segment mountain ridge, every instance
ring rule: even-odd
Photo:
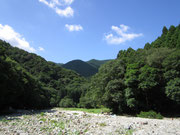
[[[111,60],[100,60],[92,59],[88,61],[84,61],[79,59],[74,59],[76,60],[72,60],[64,64],[60,63],[58,63],[56,64],[64,68],[72,70],[76,72],[85,77],[90,77],[97,73],[100,66],[109,61]]]

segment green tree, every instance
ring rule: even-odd
[[[124,90],[125,86],[123,81],[121,80],[115,80],[117,79],[113,80],[109,81],[109,82],[106,87],[105,89],[105,93],[104,93],[103,97],[102,97],[107,107],[108,106],[110,108],[112,108],[113,112],[118,113],[122,113],[124,109],[125,104],[124,101],[125,101],[124,98]]]
[[[174,101],[178,103],[179,105],[180,103],[180,78],[175,78],[171,80],[167,83],[166,89],[166,93],[169,98]]]

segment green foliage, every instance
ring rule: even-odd
[[[70,98],[69,98],[66,97],[62,99],[59,104],[60,107],[66,107],[64,108],[71,107],[75,107],[76,106],[73,100]]]
[[[82,76],[89,78],[98,72],[98,70],[100,67],[100,66],[109,61],[111,60],[97,60],[93,59],[86,62],[81,60],[74,60],[69,62],[65,64],[58,63],[57,65],[58,65],[64,68],[72,70],[76,72]]]
[[[113,112],[118,113],[116,112],[121,112],[121,109],[122,111],[125,103],[124,102],[124,96],[123,91],[125,87],[124,84],[125,83],[121,80],[110,80],[105,89],[105,92],[102,98],[103,98],[103,100],[106,104],[107,107],[111,107],[113,110]]]
[[[46,115],[44,114],[46,113],[42,112],[40,114],[42,117]]]
[[[81,75],[85,77],[89,77],[97,73],[98,72],[98,68],[96,68],[93,66],[92,66],[89,64],[81,60],[75,60],[71,61],[61,66],[67,69],[73,70],[80,74]]]
[[[154,110],[158,112],[170,112],[175,109],[179,113],[178,109],[180,106],[180,32],[180,25],[176,27],[172,25],[168,30],[165,26],[163,29],[162,35],[153,42],[145,45],[144,49],[135,50],[131,48],[119,51],[116,59],[107,62],[100,66],[98,73],[93,76],[88,80],[85,79],[75,72],[70,70],[65,69],[52,62],[48,62],[41,57],[11,46],[7,43],[0,40],[0,109],[6,109],[10,107],[17,108],[38,108],[59,106],[64,107],[72,107],[95,108],[102,106],[108,107],[115,113],[136,113],[142,111]],[[94,72],[101,63],[100,61],[92,60],[90,65],[82,61],[78,61],[70,63],[72,67],[78,70],[84,72],[84,68],[88,69],[85,76],[91,76],[89,71]],[[76,65],[78,62],[81,66],[80,67]]]
[[[8,57],[4,54],[4,58],[0,58],[1,63],[0,64],[0,88],[1,92],[0,97],[0,108],[3,109],[10,107],[17,108],[27,107],[30,108],[39,108],[43,107],[48,106],[48,101],[46,101],[45,94],[45,92],[41,87],[38,81],[37,81],[27,72],[15,61]]]
[[[99,123],[99,126],[104,127],[108,125],[104,122],[105,123]]]
[[[80,87],[86,82],[86,80],[73,71],[67,70],[59,66],[52,62],[47,62],[46,60],[39,56],[11,46],[5,42],[0,40],[0,93],[1,91],[0,98],[0,109],[8,109],[9,107],[16,108],[41,108],[53,106],[57,106],[62,99],[67,96],[74,100],[75,104],[79,103],[79,99],[84,90]]]
[[[180,78],[175,78],[171,80],[167,83],[165,94],[166,93],[168,97],[179,104],[180,104]]]
[[[168,29],[164,26],[162,35],[153,42],[145,45],[144,49],[133,50],[131,47],[126,50],[121,50],[118,54],[116,59],[108,62],[103,65],[99,68],[99,72],[91,79],[90,85],[86,93],[80,100],[80,104],[83,107],[97,107],[103,105],[110,108],[113,112],[118,113],[133,113],[142,111],[154,110],[160,112],[166,112],[174,110],[175,108],[179,108],[179,102],[180,98],[179,96],[180,88],[179,90],[180,66],[180,52],[179,48],[180,30],[180,25],[176,27],[172,26]],[[166,104],[166,106],[163,105]]]
[[[155,113],[157,112],[150,110],[152,111],[145,112],[141,111],[140,114],[137,115],[137,117],[145,118],[156,119],[163,119],[163,116],[159,113]]]
[[[97,69],[99,69],[101,65],[105,64],[107,62],[111,60],[99,60],[93,59],[86,62]]]
[[[173,48],[179,48],[179,43],[180,33],[179,35],[180,29],[180,25],[176,27],[172,25],[173,26],[170,26],[169,30],[165,27],[163,28],[163,32],[160,38],[159,36],[154,42],[152,42],[151,46],[154,48],[164,47]]]

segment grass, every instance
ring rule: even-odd
[[[127,135],[132,135],[134,131],[135,130],[131,129],[129,130],[124,134]]]
[[[45,114],[46,113],[42,112],[41,111],[40,116],[44,117],[42,116],[45,116]]]
[[[114,131],[120,135],[133,135],[133,132],[136,130],[132,129],[128,130],[124,129],[116,129],[118,130]]]
[[[110,109],[106,108],[97,108],[93,109],[79,108],[61,108],[64,110],[77,111],[81,111],[89,113],[93,113],[98,114],[104,112],[110,112]]]
[[[54,126],[55,127],[59,127],[61,129],[65,129],[65,123],[63,121],[59,122],[55,120],[51,120],[51,122]]]
[[[23,117],[24,119],[28,119],[32,116],[28,115],[24,115]]]
[[[18,125],[18,123],[14,123],[16,122],[12,123],[12,126],[14,126]]]
[[[8,124],[7,123],[11,121],[12,120],[5,119],[7,118],[2,118],[0,121],[0,122],[4,123]]]
[[[46,122],[46,118],[41,118],[40,121]]]
[[[159,113],[155,113],[157,112],[150,110],[152,111],[145,112],[141,111],[140,114],[137,114],[137,117],[145,118],[156,119],[163,119],[163,116]]]
[[[106,123],[101,123],[99,124],[102,128],[103,127],[107,126]]]

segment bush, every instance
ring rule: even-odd
[[[159,113],[155,113],[157,112],[150,110],[152,111],[145,112],[141,111],[140,114],[137,114],[137,117],[146,118],[159,119],[163,119],[163,116]]]
[[[76,106],[73,100],[69,98],[66,97],[62,99],[59,104],[60,107],[66,107],[64,108],[71,107],[76,107]]]

